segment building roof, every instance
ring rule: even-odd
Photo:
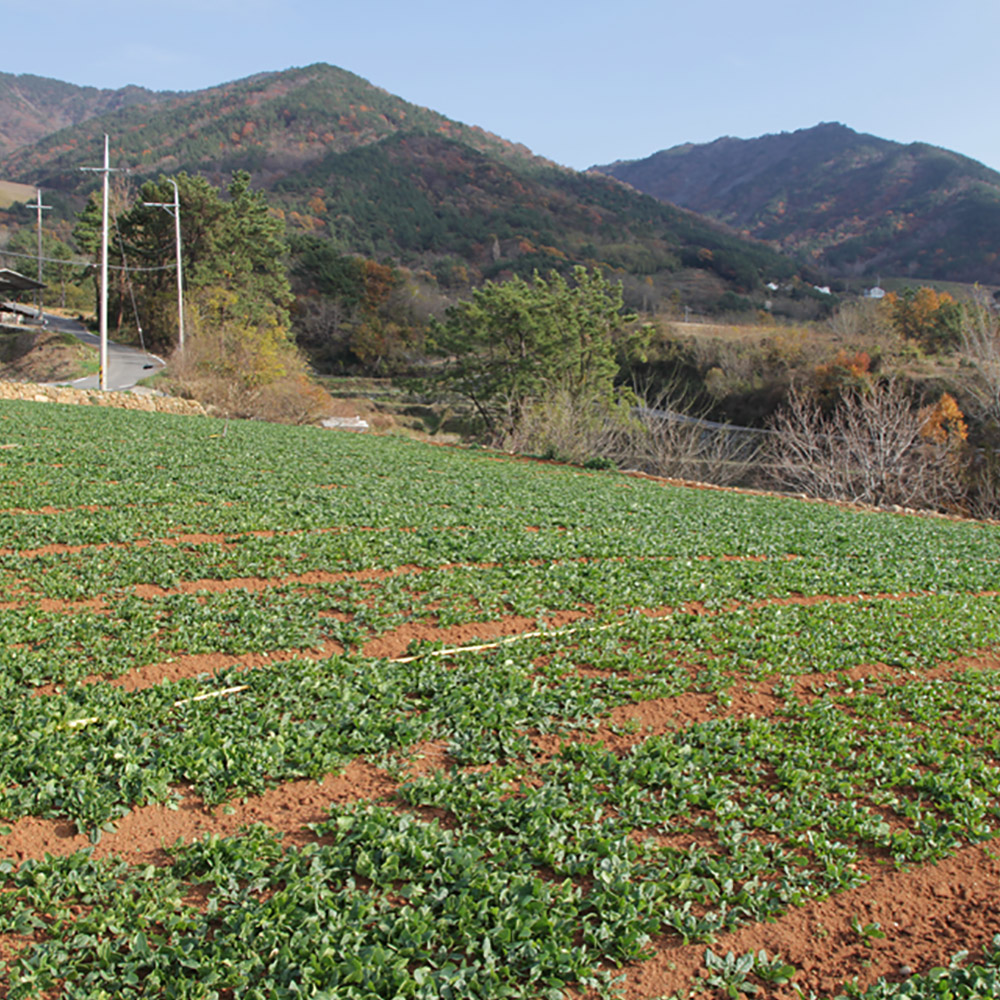
[[[0,268],[0,293],[35,290],[45,288],[44,284],[10,269],[6,268]]]

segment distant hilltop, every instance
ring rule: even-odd
[[[808,253],[820,268],[837,275],[878,273],[1000,285],[1000,174],[969,157],[923,143],[902,144],[860,133],[838,123],[823,123],[814,127],[747,140],[727,137],[705,144],[675,146],[640,160],[622,161],[592,168],[659,199],[705,214],[753,237],[774,242],[787,251]]]
[[[110,90],[79,86],[31,74],[16,75],[0,72],[0,156],[5,156],[14,150],[34,143],[61,129],[73,126],[111,111],[139,104],[150,106],[167,101],[176,95],[155,92],[136,86]]]
[[[94,162],[105,131],[112,136],[112,158],[139,179],[187,171],[223,187],[235,170],[247,169],[293,233],[333,241],[345,251],[428,270],[450,292],[486,279],[601,263],[642,281],[632,300],[640,307],[677,293],[699,308],[713,308],[726,295],[750,296],[767,282],[799,273],[809,284],[827,285],[830,276],[883,275],[1000,285],[1000,174],[967,157],[925,144],[900,145],[835,123],[747,140],[732,138],[673,147],[641,160],[621,161],[579,173],[535,156],[527,147],[397,97],[344,69],[322,63],[252,76],[193,92],[155,92],[140,87],[100,90],[29,75],[0,74],[0,179],[45,187],[56,201],[52,220],[78,212],[96,181],[77,168]]]

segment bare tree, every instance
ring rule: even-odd
[[[631,436],[631,464],[654,475],[724,485],[748,481],[752,476],[762,449],[763,434],[692,417],[660,401],[658,406],[639,409],[638,414],[639,430]]]
[[[830,415],[826,416],[815,401],[794,391],[787,406],[772,421],[773,434],[769,446],[772,473],[780,486],[819,497],[874,504],[926,508],[945,508],[957,502],[962,493],[958,458],[950,447],[926,439],[921,433],[925,419],[912,405],[897,380],[885,381],[845,395]]]
[[[347,349],[350,339],[350,330],[346,323],[348,318],[347,311],[339,300],[317,296],[301,296],[298,301],[299,313],[297,321],[297,329],[300,342],[317,351],[331,357],[336,357]]]
[[[884,349],[884,353],[898,353],[902,339],[893,326],[889,312],[880,300],[862,299],[844,302],[827,322],[828,328],[849,343],[877,344]]]
[[[970,510],[976,517],[997,517],[1000,513],[1000,317],[987,299],[981,295],[974,303],[964,307],[961,330],[961,349],[967,362],[962,368],[963,376],[961,383],[978,423],[981,446],[970,452],[967,472]]]
[[[509,451],[541,455],[584,464],[599,463],[636,469],[653,475],[728,485],[738,481],[746,482],[753,474],[764,434],[701,419],[687,414],[680,393],[664,393],[651,401],[640,394],[622,393],[614,403],[600,397],[581,399],[565,391],[557,391],[522,408],[512,430],[498,443]]]
[[[985,422],[1000,426],[1000,318],[985,300],[980,300],[964,308],[961,329],[961,350],[973,364],[964,370],[966,374],[962,384],[980,410],[979,416]]]
[[[496,441],[507,451],[538,455],[578,463],[600,460],[619,466],[628,452],[628,443],[637,426],[632,415],[628,397],[610,400],[597,394],[581,397],[566,389],[556,389],[544,398],[521,403],[516,410],[514,401],[505,398],[502,402],[503,412],[512,428]]]

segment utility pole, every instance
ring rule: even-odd
[[[147,207],[160,207],[165,209],[173,216],[175,225],[176,263],[177,279],[178,320],[178,349],[183,352],[185,340],[185,334],[182,267],[182,247],[180,213],[179,196],[179,191],[177,183],[173,178],[169,178],[174,190],[174,203],[142,203]]]
[[[104,134],[104,161],[102,167],[80,167],[82,171],[98,172],[103,174],[101,268],[99,321],[100,331],[100,364],[99,387],[101,391],[107,391],[107,323],[108,301],[108,223],[109,201],[109,175],[113,169],[117,170],[122,168],[109,168],[109,136]]]
[[[37,209],[37,280],[40,285],[43,281],[42,236],[42,210],[50,210],[53,206],[46,206],[42,204],[41,188],[36,188],[36,202],[26,204],[27,209]],[[42,302],[42,288],[36,290],[37,319],[40,325],[43,321]]]

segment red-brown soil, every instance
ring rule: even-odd
[[[984,943],[1000,928],[1000,864],[986,846],[967,847],[938,864],[899,871],[868,858],[863,865],[871,881],[856,889],[796,908],[774,922],[753,924],[718,939],[712,949],[719,954],[764,950],[779,955],[800,969],[793,984],[806,994],[834,995],[844,981],[855,978],[864,986],[881,975],[900,978],[946,962],[957,951]],[[231,835],[247,824],[260,822],[286,834],[286,841],[299,844],[314,837],[304,826],[324,820],[331,804],[367,800],[393,801],[398,781],[368,761],[358,758],[339,775],[287,783],[264,794],[208,809],[189,789],[178,788],[175,808],[153,804],[130,812],[93,848],[97,857],[115,853],[134,863],[167,864],[166,845],[208,834]],[[534,738],[543,760],[568,740],[600,741],[622,754],[641,739],[722,715],[769,717],[780,704],[771,679],[754,684],[738,678],[722,703],[715,695],[695,693],[621,706],[594,732]],[[444,628],[428,623],[407,625],[371,639],[362,650],[367,657],[404,658],[414,639],[457,647],[499,641],[538,629],[537,619],[511,616]],[[654,942],[655,956],[628,968],[623,1000],[644,1000],[685,990],[704,967],[704,945],[684,946],[675,938],[664,937]],[[234,666],[250,670],[293,657],[326,657],[342,651],[334,642],[320,648],[233,657],[220,654],[185,656],[129,672],[114,682],[130,690]],[[10,834],[0,839],[5,857],[15,861],[69,853],[92,845],[68,823],[28,817],[14,822]],[[352,579],[376,582],[389,576],[422,571],[417,565],[387,570],[292,574],[279,579],[189,580],[176,588],[134,587],[137,596],[152,598],[172,593],[240,589],[263,591],[290,583],[306,585]],[[752,606],[901,599],[909,594],[769,597]],[[411,773],[450,766],[445,745],[437,743],[416,748]],[[1000,667],[1000,656],[986,654],[940,665],[926,676],[941,676],[956,670]],[[850,671],[848,677],[898,679],[896,668],[869,663]],[[107,608],[102,597],[83,602],[39,601],[43,611]],[[829,679],[825,674],[797,676],[795,693],[806,699]],[[886,938],[867,942],[850,928],[852,919],[880,924]],[[551,613],[545,623],[549,629],[570,626],[588,613],[576,610]],[[177,534],[168,543],[228,542],[233,536]],[[0,938],[0,959],[11,957],[25,942],[9,936]],[[791,986],[767,991],[773,1000],[791,1000],[797,995]],[[690,603],[683,611],[718,613]],[[670,608],[645,609],[648,614],[673,614]],[[26,602],[10,601],[0,607],[17,608]]]
[[[863,866],[871,880],[859,888],[795,908],[772,923],[756,923],[719,938],[712,948],[718,954],[764,949],[793,963],[800,970],[793,984],[805,993],[835,994],[843,982],[857,977],[863,987],[881,975],[898,978],[947,962],[954,952],[986,942],[1000,927],[1000,863],[988,846],[969,846],[939,863],[900,871],[867,858]],[[167,864],[166,845],[208,834],[231,835],[247,824],[262,822],[285,834],[292,843],[313,839],[305,825],[323,820],[331,804],[367,800],[393,801],[397,780],[368,761],[359,758],[338,775],[286,783],[264,794],[208,809],[189,789],[177,788],[176,809],[154,804],[131,811],[93,848],[97,856],[117,854],[134,863]],[[771,715],[779,703],[770,680],[755,684],[737,681],[722,705],[714,695],[693,693],[615,708],[596,732],[535,738],[543,757],[568,740],[601,740],[617,752],[624,752],[641,739],[719,715]],[[684,946],[665,936],[654,942],[654,957],[629,967],[623,1000],[646,1000],[684,990],[704,967],[704,945]],[[367,656],[402,657],[415,638],[457,645],[491,641],[538,628],[534,619],[513,617],[440,629],[430,624],[404,627],[372,639],[363,650]],[[231,657],[216,655],[183,657],[130,672],[117,682],[130,689],[235,665],[248,670],[295,656],[326,656],[339,650],[332,642],[322,649]],[[5,857],[17,862],[50,854],[63,855],[92,845],[68,823],[28,817],[13,823],[10,834],[0,839]],[[185,582],[176,588],[137,587],[136,594],[149,598],[180,592],[269,589],[279,585],[335,582],[347,578],[373,580],[421,569],[408,565],[389,571],[291,574],[280,579],[201,580]],[[445,745],[436,743],[416,748],[412,772],[450,766]],[[136,541],[125,545],[232,543],[242,536],[178,533],[167,539]],[[926,676],[941,676],[957,669],[1000,668],[1000,657],[988,654],[941,665]],[[894,599],[906,594],[771,598],[758,604]],[[890,684],[898,674],[893,667],[871,663],[851,670],[850,677],[881,677]],[[45,611],[106,607],[101,597],[85,602],[34,601]],[[878,922],[887,937],[867,943],[850,927],[853,917],[863,924]],[[824,674],[796,677],[795,690],[803,699],[829,679]],[[48,546],[18,553],[21,557],[95,550],[101,546]],[[0,935],[0,960],[12,957],[25,941]],[[584,615],[578,611],[551,614],[548,627],[566,626]],[[792,1000],[797,994],[792,986],[767,991],[773,1000]],[[720,489],[706,484],[661,479],[662,485]],[[13,513],[48,515],[60,512],[49,507]],[[23,606],[28,599],[0,604],[5,609]],[[534,461],[539,475],[551,471]],[[664,608],[648,610],[653,614],[671,613]]]
[[[793,985],[828,996],[856,975],[863,986],[882,975],[899,978],[946,962],[957,951],[984,943],[1000,926],[1000,863],[986,846],[966,847],[938,864],[899,871],[870,858],[863,866],[872,879],[862,887],[793,909],[774,922],[751,925],[719,938],[712,949],[718,954],[765,950],[771,955],[777,953],[800,969]],[[164,846],[208,834],[231,835],[247,824],[261,822],[286,834],[286,841],[299,844],[313,838],[304,825],[324,820],[331,804],[373,799],[391,802],[398,783],[384,771],[359,758],[341,774],[288,783],[259,796],[208,809],[189,789],[177,789],[177,808],[155,805],[139,808],[121,819],[94,849],[96,856],[116,854],[136,863],[167,864]],[[662,733],[719,715],[771,715],[778,702],[771,692],[772,681],[737,684],[729,693],[729,704],[721,705],[713,695],[690,694],[618,707],[596,732],[535,738],[544,759],[569,739],[600,740],[620,754],[652,733]],[[676,938],[664,937],[654,943],[654,957],[630,967],[622,1000],[645,1000],[687,988],[704,967],[704,945],[683,946]],[[14,861],[69,853],[91,845],[66,822],[27,818],[17,821],[3,841],[6,856]],[[507,635],[513,620],[442,630],[422,637],[452,642],[489,638],[485,624],[495,624],[497,635]],[[450,765],[444,744],[434,743],[414,749],[412,773]],[[984,655],[939,665],[930,676],[1000,665],[997,655]],[[880,924],[887,937],[868,942],[851,929],[851,920]],[[850,676],[897,678],[896,668],[875,664],[856,668]],[[805,694],[826,675],[798,677],[795,685]],[[796,995],[791,986],[767,991],[774,1000],[792,1000]],[[0,940],[0,953],[14,954],[17,940]],[[391,639],[393,649],[410,639],[402,630]],[[525,619],[518,623],[525,628],[535,623]],[[573,619],[561,615],[557,625]]]
[[[539,624],[537,619],[514,615],[444,627],[429,622],[408,624],[369,639],[361,651],[367,658],[402,659],[415,641],[444,643],[446,647],[459,649],[504,641],[515,641],[520,635],[535,634]],[[345,652],[341,645],[330,640],[310,649],[291,649],[233,655],[220,653],[182,654],[161,662],[138,667],[110,680],[111,684],[132,691],[154,686],[158,683],[203,675],[213,675],[227,668],[252,669],[295,659],[319,660]],[[142,585],[132,588],[137,597],[154,598],[174,593],[221,592],[236,589],[258,592],[293,583],[305,585],[349,579],[375,581],[397,575],[421,571],[417,566],[403,566],[390,570],[368,570],[338,573],[318,571],[276,579],[252,578],[189,581],[171,589],[154,585]],[[795,605],[810,606],[822,603],[856,603],[862,601],[900,600],[921,595],[916,592],[900,593],[771,597],[751,602],[744,606],[755,608]],[[109,610],[102,597],[82,601],[68,602],[45,599],[37,602],[40,610],[71,613],[81,609]],[[632,609],[656,619],[677,613],[714,615],[721,612],[696,601],[686,603],[679,609],[665,607]],[[562,629],[589,616],[594,609],[551,611],[544,620],[545,629]],[[41,685],[32,692],[37,697],[54,693],[58,685]],[[0,602],[0,610],[15,609],[31,602]],[[818,677],[798,679],[799,690],[817,681]],[[734,600],[723,610],[732,611],[744,605]],[[680,711],[683,698],[671,700],[676,711]],[[997,596],[997,591],[983,591],[976,596]],[[99,676],[85,677],[81,683],[93,683]],[[598,624],[597,629],[612,627]]]
[[[305,824],[323,821],[331,804],[381,797],[391,793],[397,786],[382,771],[362,761],[355,761],[340,775],[328,775],[320,781],[304,780],[287,783],[264,794],[210,809],[187,789],[176,789],[180,798],[177,809],[154,804],[134,810],[116,823],[116,832],[103,834],[100,843],[93,845],[69,823],[31,818],[18,819],[4,840],[5,856],[21,861],[27,858],[41,858],[46,853],[64,855],[92,845],[96,857],[119,855],[134,863],[166,863],[168,859],[163,849],[181,838],[187,840],[209,834],[232,835],[245,825],[261,822],[290,835],[300,834]]]
[[[863,988],[882,976],[896,980],[947,962],[960,950],[973,949],[989,940],[1000,924],[1000,863],[985,847],[969,846],[937,864],[901,871],[878,872],[864,886],[792,909],[773,923],[757,923],[720,937],[712,947],[716,955],[766,950],[769,956],[779,955],[799,970],[791,985],[769,989],[766,995],[777,1000],[797,1000],[813,991],[826,998],[838,994],[843,983],[857,978]],[[649,961],[629,967],[623,1000],[646,1000],[684,990],[704,969],[704,945],[683,947],[665,938],[653,943],[657,952]],[[850,928],[853,917],[862,924],[879,923],[886,937],[869,942]],[[597,994],[582,994],[592,1000]]]

